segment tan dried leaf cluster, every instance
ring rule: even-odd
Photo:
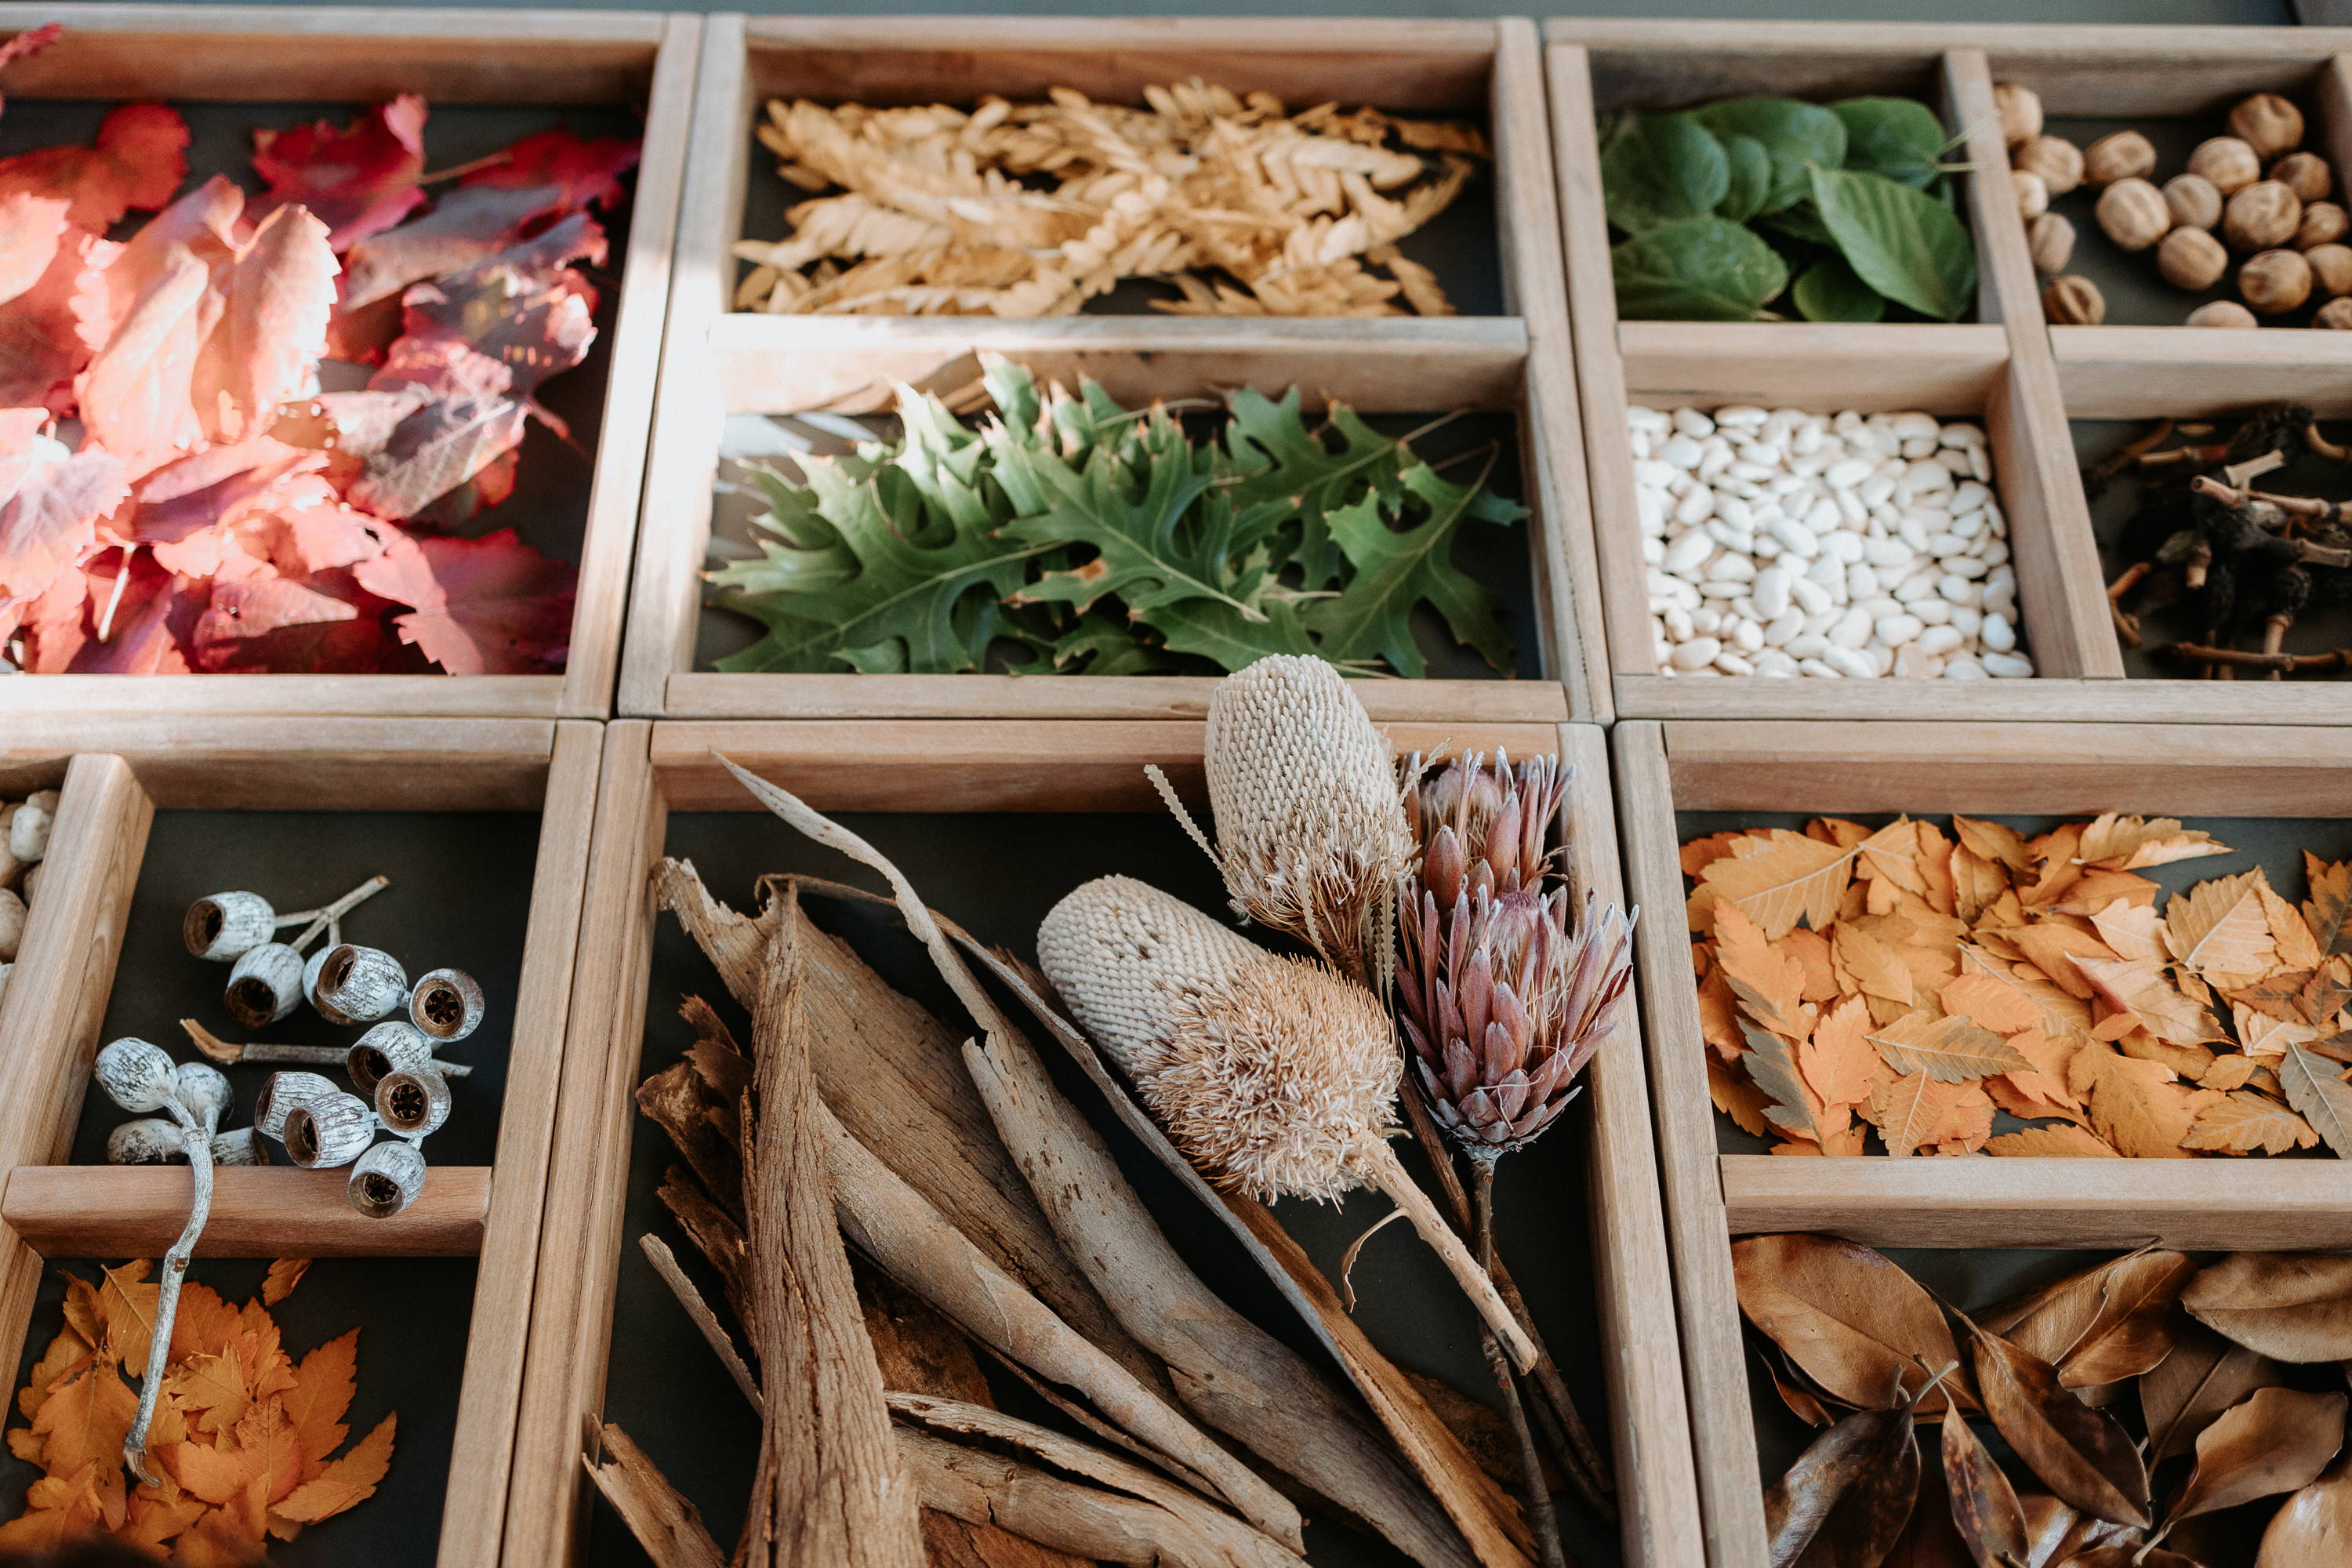
[[[737,243],[735,254],[757,265],[737,289],[736,306],[781,313],[952,314],[1037,317],[1068,314],[1131,277],[1166,280],[1181,294],[1154,306],[1177,314],[1316,316],[1450,315],[1453,309],[1431,271],[1398,254],[1395,245],[1448,207],[1487,152],[1481,132],[1465,123],[1399,120],[1368,108],[1347,113],[1328,103],[1293,116],[1268,93],[1236,94],[1199,81],[1145,89],[1147,109],[1097,102],[1061,87],[1043,104],[984,98],[975,110],[772,101],[757,133],[789,183],[819,195],[789,210],[789,238]]]
[[[2306,858],[2307,899],[2299,906],[2273,889],[2261,868],[2206,880],[2166,900],[2140,869],[2229,849],[2173,820],[2110,814],[2029,839],[2002,824],[1954,816],[1948,829],[1906,816],[1876,830],[1839,819],[1696,837],[1681,848],[1713,1100],[1747,1131],[1778,1138],[1774,1153],[1833,1154],[1911,1153],[2159,1157],[2352,1148],[2352,865]],[[1997,1110],[2029,1124],[1994,1136]]]

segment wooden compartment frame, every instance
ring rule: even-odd
[[[719,426],[727,414],[885,407],[889,379],[961,385],[982,348],[1066,374],[1092,374],[1128,398],[1254,383],[1277,393],[1289,384],[1370,410],[1447,406],[1450,399],[1518,412],[1536,583],[1541,678],[1521,680],[1359,681],[1356,688],[1377,719],[1484,721],[1608,721],[1597,595],[1536,33],[1528,21],[1056,18],[823,18],[715,16],[708,22],[617,713],[676,719],[938,718],[1200,718],[1213,679],[723,673],[694,668]],[[916,102],[1071,85],[1100,98],[1132,99],[1144,83],[1195,77],[1271,89],[1301,105],[1330,97],[1405,110],[1484,105],[1490,113],[1505,294],[1513,316],[1365,320],[1087,316],[1045,320],[770,316],[730,310],[747,180],[765,176],[751,132],[762,100],[774,91]]]
[[[581,1447],[597,1429],[608,1357],[656,919],[646,875],[663,853],[670,811],[760,809],[711,756],[714,748],[826,811],[974,811],[1153,812],[1163,809],[1142,772],[1158,762],[1188,794],[1199,794],[1202,724],[1171,721],[1036,722],[1012,733],[996,721],[621,721],[609,726],[562,1098],[562,1121],[552,1168],[507,1536],[508,1562],[555,1565],[576,1560],[586,1498]],[[1590,1068],[1593,1148],[1589,1179],[1598,1296],[1627,1568],[1680,1568],[1699,1561],[1698,1521],[1643,1073],[1636,1032],[1622,1028]],[[1619,892],[1603,734],[1591,725],[1386,726],[1401,747],[1507,745],[1514,754],[1557,749],[1579,768],[1569,805],[1584,879],[1608,899]]]
[[[2352,1247],[2352,1174],[2334,1159],[2135,1160],[1853,1156],[1808,1159],[1718,1153],[1717,1116],[1706,1079],[1675,816],[1682,809],[1766,812],[2092,815],[2122,802],[2170,816],[2352,816],[2352,730],[2114,724],[2065,729],[1990,722],[1867,724],[1641,721],[1620,723],[1612,737],[1629,891],[1653,913],[1637,932],[1637,976],[1649,1027],[1649,1063],[1708,1548],[1713,1568],[1762,1568],[1765,1539],[1746,1362],[1727,1243],[1735,1235],[1783,1230],[1822,1231],[1873,1246],[2053,1247],[2342,1248]]]
[[[68,28],[58,43],[9,67],[8,91],[14,97],[242,102],[368,101],[420,90],[435,104],[645,103],[644,143],[625,255],[612,258],[620,279],[610,340],[610,371],[582,544],[569,656],[563,674],[511,676],[255,674],[226,677],[63,675],[0,679],[0,715],[184,713],[219,717],[306,714],[465,717],[604,718],[611,710],[646,461],[702,19],[691,15],[656,12],[0,3],[0,37],[54,21]]]
[[[10,1090],[0,1118],[0,1360],[17,1364],[45,1258],[160,1255],[184,1223],[187,1178],[180,1167],[64,1166],[85,1095],[150,826],[158,808],[286,810],[295,784],[304,804],[329,809],[418,811],[539,809],[541,822],[494,1166],[436,1168],[417,1206],[393,1220],[370,1221],[344,1202],[345,1173],[278,1166],[223,1171],[200,1256],[479,1255],[438,1554],[438,1568],[496,1568],[515,1428],[598,781],[603,725],[581,721],[316,719],[294,733],[272,721],[158,718],[69,719],[35,715],[10,719],[0,737],[0,791],[60,786],[63,793],[43,880],[0,1013],[0,1058],[10,1063]],[[93,1181],[124,1206],[101,1215],[88,1208]]]

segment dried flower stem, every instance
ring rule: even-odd
[[[2352,670],[2352,647],[2307,655],[2251,651],[2185,643],[2173,644],[2168,651],[2185,660],[2220,669],[2241,668],[2272,671],[2311,671]]]
[[[151,1343],[134,1417],[122,1447],[126,1468],[142,1485],[157,1484],[158,1478],[149,1473],[143,1462],[148,1433],[165,1377],[178,1297],[197,1240],[208,1219],[214,1191],[214,1170],[211,1143],[214,1128],[200,1121],[174,1099],[164,1107],[178,1123],[194,1183],[190,1215],[181,1234],[163,1261],[157,1305],[151,1332]]]
[[[350,1055],[348,1047],[258,1042],[240,1044],[222,1040],[193,1019],[179,1020],[184,1032],[202,1056],[219,1064],[267,1063],[311,1067],[343,1067]],[[470,1076],[471,1064],[446,1061],[436,1058],[427,1063],[430,1069],[449,1079]]]
[[[1494,1334],[1482,1335],[1484,1353],[1502,1395],[1506,1414],[1516,1439],[1528,1496],[1530,1525],[1536,1536],[1543,1568],[1566,1568],[1566,1558],[1559,1536],[1557,1516],[1517,1383]],[[1493,1230],[1493,1182],[1499,1152],[1471,1154],[1475,1184],[1476,1253],[1480,1264],[1492,1272],[1496,1260]]]
[[[389,878],[378,874],[331,903],[311,911],[303,911],[312,917],[310,922],[289,944],[299,952],[323,931],[336,926],[341,917],[389,885]],[[283,924],[302,917],[299,914],[278,922]]]

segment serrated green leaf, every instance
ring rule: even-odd
[[[1811,165],[1835,169],[1843,164],[1847,146],[1845,127],[1836,115],[1824,108],[1791,99],[1754,97],[1722,100],[1692,111],[1692,117],[1719,137],[1746,135],[1762,144],[1774,171],[1770,190],[1761,212],[1777,212],[1802,199],[1808,195],[1807,172]]]
[[[1405,442],[1381,435],[1343,405],[1330,405],[1324,430],[1339,441],[1336,450],[1324,434],[1309,431],[1302,416],[1300,393],[1294,387],[1276,402],[1250,388],[1234,394],[1223,447],[1235,472],[1219,479],[1237,510],[1276,507],[1290,541],[1276,556],[1298,567],[1303,591],[1319,592],[1339,579],[1345,561],[1329,534],[1328,512],[1362,494],[1367,486],[1391,505],[1400,498],[1396,477],[1413,460]]]
[[[1424,520],[1401,530],[1391,526],[1375,497],[1331,513],[1333,531],[1356,574],[1338,596],[1313,601],[1302,614],[1303,624],[1318,639],[1318,652],[1335,664],[1383,660],[1403,677],[1421,678],[1427,668],[1410,628],[1412,611],[1424,600],[1437,610],[1456,640],[1473,647],[1498,670],[1509,670],[1514,652],[1495,595],[1451,564],[1453,537],[1465,518],[1504,524],[1527,516],[1524,509],[1493,495],[1481,485],[1455,486],[1419,463],[1401,475],[1401,482]]]
[[[1279,597],[1265,603],[1265,620],[1247,621],[1225,605],[1210,600],[1193,600],[1150,612],[1150,624],[1164,637],[1169,650],[1209,658],[1227,672],[1238,670],[1270,654],[1315,655],[1319,651],[1303,626],[1296,601]]]
[[[1742,226],[1711,216],[1668,225],[1615,247],[1611,254],[1619,312],[1627,320],[1756,320],[1763,305],[1780,292],[1788,281],[1786,263],[1760,238]]]
[[[1859,278],[1879,293],[1936,320],[1955,321],[1970,308],[1978,277],[1977,261],[1968,230],[1952,210],[1936,198],[1879,174],[1819,168],[1811,170],[1814,203],[1830,235]]]
[[[1640,115],[1624,122],[1612,137],[1601,156],[1605,207],[1610,223],[1635,237],[1674,222],[1710,213],[1725,199],[1732,175],[1723,143],[1704,125],[1687,113]]]

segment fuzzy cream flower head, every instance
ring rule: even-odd
[[[1039,931],[1039,963],[1078,1021],[1129,1073],[1147,1107],[1186,1156],[1220,1184],[1262,1200],[1286,1195],[1333,1201],[1361,1182],[1357,1171],[1368,1142],[1383,1136],[1391,1122],[1402,1066],[1384,1011],[1372,994],[1317,963],[1269,954],[1179,900],[1129,878],[1107,878],[1082,887],[1056,906]]]

